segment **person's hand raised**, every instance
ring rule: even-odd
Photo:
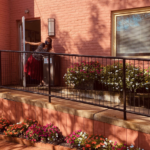
[[[25,44],[28,44],[30,42],[25,41]]]

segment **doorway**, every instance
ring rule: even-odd
[[[41,24],[40,19],[36,20],[25,20],[25,40],[29,42],[40,42],[41,40]],[[34,80],[29,77],[31,76],[26,76],[26,82],[25,80],[27,86],[38,84],[39,84],[39,81]],[[25,47],[25,51],[35,51],[37,48],[37,46],[26,44]],[[22,50],[22,43],[21,45],[22,39],[22,25],[20,25],[19,28],[19,32],[20,50]],[[24,68],[23,70],[23,66],[21,63],[20,71],[21,83],[23,80],[23,74]],[[26,63],[28,59],[32,53],[26,53],[25,56],[25,63]]]
[[[28,21],[25,21],[25,40],[29,42],[40,42],[41,40],[41,27],[40,20],[32,20]],[[27,86],[35,84],[39,84],[39,81],[34,80],[29,77],[31,76],[26,76],[26,82]],[[37,46],[26,44],[26,46],[25,50],[28,51],[34,51],[36,50],[38,46]],[[27,55],[26,53],[26,60],[24,61],[28,61],[27,60],[31,54],[32,53],[28,53]]]

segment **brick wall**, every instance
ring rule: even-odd
[[[41,104],[37,106],[29,105],[32,103],[28,101],[29,104],[25,103],[22,103],[18,101],[13,101],[0,98],[0,116],[1,116],[7,119],[13,123],[21,122],[25,119],[29,118],[35,120],[37,120],[39,124],[44,125],[52,123],[53,124],[58,127],[64,136],[66,136],[70,134],[75,131],[80,130],[89,134],[89,135],[93,134],[98,135],[96,134],[100,134],[113,141],[113,142],[124,143],[128,145],[132,145],[131,144],[135,145],[135,147],[139,147],[144,149],[145,150],[149,150],[150,148],[150,141],[149,143],[150,138],[150,134],[122,127],[114,125],[112,120],[112,124],[105,123],[105,121],[103,122],[90,119],[82,117],[67,113],[62,112],[50,109],[54,107],[49,108],[41,108],[42,104],[38,103]],[[131,124],[132,126],[132,121]],[[138,125],[137,128],[138,130]]]
[[[9,0],[0,0],[0,50],[6,50],[10,49],[10,45],[11,41],[10,36],[10,13]],[[2,77],[3,83],[7,84],[7,82],[10,82],[9,77],[7,81],[3,79],[5,78],[3,77],[10,76],[9,75],[10,70],[9,63],[10,57],[9,53],[8,56],[6,53],[2,53],[1,56],[2,64],[2,68],[1,68],[4,73],[5,70],[5,76],[4,75],[3,73]],[[5,61],[6,60],[8,61]]]
[[[40,17],[41,21],[41,38],[43,42],[46,37],[48,32],[47,27],[48,23],[47,18],[56,18],[56,35],[53,39],[53,49],[55,52],[76,53],[93,55],[110,55],[111,41],[111,11],[133,8],[150,6],[150,1],[148,0],[93,0],[95,1],[89,0],[76,1],[72,0],[50,0],[52,1],[47,0],[43,1],[39,0],[29,1],[31,0],[24,0],[20,1],[16,0],[10,0],[11,8],[11,17],[10,21],[11,27],[11,39],[12,37],[11,45],[11,49],[18,50],[17,29],[17,20],[21,19],[23,15],[27,18],[35,18]],[[24,14],[25,8],[30,10],[30,14]]]
[[[10,39],[10,47],[6,47],[7,44],[3,44],[3,47],[0,42],[0,48],[9,48],[12,50],[19,50],[18,37],[18,31],[17,24],[23,15],[28,19],[37,18],[41,18],[41,38],[43,42],[48,34],[48,18],[55,18],[56,22],[56,35],[53,39],[53,51],[60,53],[75,53],[91,55],[102,55],[109,56],[111,53],[111,12],[116,10],[120,10],[133,8],[144,7],[150,6],[150,0],[93,0],[95,1],[89,0],[76,1],[72,0],[50,0],[52,1],[47,0],[43,1],[39,0],[20,0],[22,1],[14,0],[9,0],[3,1],[5,0],[0,0],[3,5],[1,5],[2,9],[1,10],[5,9],[5,11],[0,11],[0,16],[7,16],[2,18],[4,19],[3,28],[9,29],[7,31],[3,30],[0,34],[0,39],[2,38],[3,43]],[[12,63],[13,77],[18,70],[14,69],[16,68]],[[30,11],[29,15],[24,13],[24,12],[27,7]],[[10,10],[11,17],[8,15]],[[9,35],[9,38],[6,36],[3,35]],[[18,59],[14,60],[18,62]],[[7,6],[9,7],[2,7]]]

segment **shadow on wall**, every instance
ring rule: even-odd
[[[90,24],[88,25],[85,25],[85,28],[81,28],[81,35],[80,32],[76,33],[75,36],[73,35],[68,31],[61,31],[60,28],[59,22],[57,22],[57,15],[54,14],[50,16],[53,18],[55,18],[56,22],[56,36],[53,41],[53,51],[57,53],[70,53],[94,55],[110,55],[110,51],[109,47],[110,47],[108,43],[105,43],[105,39],[109,38],[110,37],[110,33],[105,24],[106,21],[101,16],[99,12],[99,9],[97,5],[92,3],[89,3],[90,8],[88,18],[86,18],[86,24]],[[71,57],[67,57],[67,56],[61,58],[61,78],[66,73],[68,66],[69,68],[72,64],[81,60],[80,58],[76,59]],[[61,84],[64,85],[64,81],[61,81]],[[47,28],[47,24],[46,25],[45,23],[44,28]],[[83,26],[84,24],[84,19],[82,22]],[[89,28],[87,28],[87,26],[91,27]]]
[[[30,106],[31,100],[29,104],[27,104],[22,101],[22,103],[9,100],[0,99],[0,114],[7,119],[14,123],[22,121],[26,118],[30,118],[34,120],[36,120],[41,124],[45,125],[51,123],[59,127],[60,131],[62,131],[63,135],[66,136],[70,134],[74,131],[81,130],[88,133],[89,134],[101,134],[103,135],[110,140],[119,142],[120,143],[124,142],[125,143],[130,145],[131,144],[136,145],[134,146],[142,148],[145,150],[149,150],[150,144],[149,142],[150,138],[150,134],[140,133],[142,132],[135,131],[117,126],[109,124],[80,117],[72,115],[71,114],[73,113],[72,110],[66,109],[66,113],[59,112],[58,109],[59,106],[54,105],[53,110],[44,108],[44,109],[40,108],[44,104],[40,103],[38,104],[42,105],[39,107],[31,105]],[[79,104],[78,102],[77,105]]]

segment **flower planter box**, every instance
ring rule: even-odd
[[[12,142],[27,146],[31,146],[35,147],[48,149],[51,150],[77,150],[74,148],[70,148],[58,145],[48,144],[50,143],[44,143],[40,142],[34,143],[29,140],[21,138],[15,137],[11,137],[4,135],[0,135],[0,140],[3,140],[8,142]]]
[[[71,94],[77,96],[81,97],[80,98],[84,97],[83,98],[95,99],[95,102],[100,100],[100,101],[104,102],[108,103],[106,102],[111,102],[115,103],[114,102],[118,104],[122,104],[124,103],[123,100],[123,92],[118,92],[102,91],[89,90],[73,89],[62,89],[61,93],[62,92],[64,94]],[[149,97],[148,93],[126,93],[126,101],[127,105],[131,106],[135,106],[139,107],[144,106],[146,108],[150,108],[149,103]],[[134,98],[135,96],[135,100]]]
[[[82,82],[84,83],[80,83],[80,84],[75,86],[75,89],[88,90],[94,90],[94,83],[92,82]]]

